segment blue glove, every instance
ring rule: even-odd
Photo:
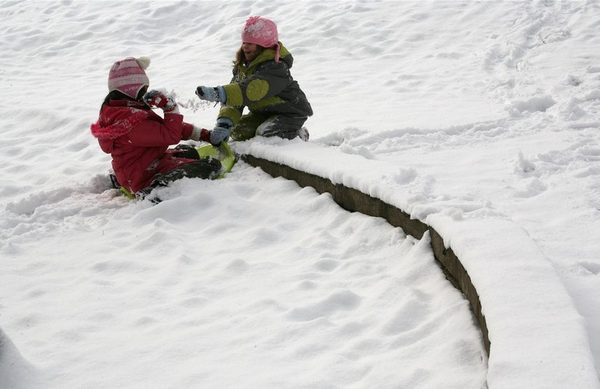
[[[215,128],[211,131],[210,136],[210,143],[214,146],[219,146],[223,141],[227,141],[230,134],[231,129],[234,123],[228,118],[218,118]]]
[[[198,86],[195,93],[202,100],[212,102],[216,102],[225,103],[227,99],[225,90],[222,86],[212,87]]]

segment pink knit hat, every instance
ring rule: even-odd
[[[242,32],[242,42],[251,43],[267,48],[276,48],[275,61],[279,63],[279,58],[280,50],[278,40],[278,33],[276,24],[271,20],[258,16],[252,16],[247,19]]]
[[[149,58],[143,57],[137,58],[129,57],[114,63],[110,70],[108,78],[108,86],[109,92],[117,90],[134,99],[136,99],[139,92],[144,86],[149,86],[149,80],[144,70],[149,66],[150,60]]]

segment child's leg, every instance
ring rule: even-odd
[[[308,132],[304,129],[302,131],[302,126],[308,117],[281,115],[275,115],[270,117],[261,124],[260,124],[256,130],[256,135],[260,135],[266,137],[277,136],[286,139],[292,139],[296,137],[299,137],[304,140],[308,140]]]
[[[177,158],[198,159],[200,158],[197,151],[195,147],[185,144],[179,144],[174,149],[170,149],[166,152]]]
[[[255,136],[257,127],[266,120],[269,116],[254,113],[250,113],[241,117],[241,118],[237,125],[232,129],[231,136],[232,139],[238,141],[243,141],[251,138]]]
[[[147,187],[137,192],[135,197],[142,199],[148,195],[154,188],[158,187],[167,186],[172,182],[185,177],[193,178],[212,179],[217,178],[221,172],[221,163],[218,159],[210,158],[202,158],[195,161],[183,164],[172,170],[165,173],[156,174],[151,184]]]
[[[203,158],[192,162],[180,165],[180,166],[166,173],[160,173],[155,176],[152,186],[156,182],[158,186],[166,186],[171,182],[180,179],[184,177],[208,179],[216,178],[221,170],[221,163],[218,159],[212,158]]]

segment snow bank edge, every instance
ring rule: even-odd
[[[469,302],[473,312],[481,330],[485,349],[489,354],[490,348],[490,341],[488,335],[486,319],[482,312],[478,294],[468,274],[452,250],[445,247],[442,237],[431,227],[419,220],[410,218],[407,213],[376,198],[340,184],[334,184],[329,180],[322,177],[295,169],[283,164],[274,162],[245,153],[242,158],[252,166],[259,167],[264,171],[274,177],[282,177],[293,180],[303,187],[308,186],[312,187],[319,193],[330,193],[335,202],[348,211],[359,212],[370,216],[381,217],[388,221],[393,226],[402,228],[408,234],[420,240],[426,231],[430,231],[431,243],[435,258],[441,265],[442,269],[450,282],[464,294]]]
[[[469,302],[482,334],[482,339],[489,356],[488,371],[488,385],[489,389],[506,388],[542,389],[572,387],[598,389],[600,384],[589,346],[583,322],[554,270],[545,260],[533,242],[521,231],[515,232],[521,240],[526,241],[527,253],[535,264],[534,270],[543,272],[548,281],[542,289],[550,289],[562,312],[567,311],[567,316],[552,323],[543,322],[545,311],[552,310],[553,306],[534,304],[540,301],[539,297],[531,299],[526,296],[527,290],[512,290],[507,295],[502,292],[496,295],[490,276],[494,277],[494,270],[485,269],[487,261],[472,258],[467,253],[481,254],[481,250],[468,250],[472,244],[470,234],[477,226],[467,224],[451,233],[445,229],[441,234],[431,226],[417,219],[411,219],[409,214],[377,198],[339,183],[335,184],[329,179],[291,167],[280,161],[274,162],[263,157],[247,153],[242,156],[243,160],[275,177],[282,177],[293,180],[301,186],[311,186],[319,193],[330,192],[335,202],[345,209],[386,219],[391,225],[402,228],[406,233],[420,239],[426,231],[430,231],[432,251],[448,278],[464,295]],[[515,300],[504,300],[508,295],[518,299],[517,304],[532,302],[531,313],[525,321],[509,325],[512,320],[510,306]],[[478,263],[473,272],[475,283],[450,245],[460,248],[459,255],[465,252],[469,266]],[[479,280],[486,286],[482,289],[488,294],[482,300],[493,302],[492,306],[482,306],[479,293],[475,285]],[[430,225],[445,227],[454,223],[428,218]],[[532,336],[541,340],[539,347],[532,348],[532,342],[525,339]],[[526,264],[508,263],[509,267],[516,265],[515,270],[522,270]],[[507,232],[505,223],[501,223],[500,232]],[[488,333],[488,320],[492,327]]]

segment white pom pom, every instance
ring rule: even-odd
[[[142,69],[146,70],[150,64],[150,62],[151,62],[149,57],[140,57],[136,59]]]

